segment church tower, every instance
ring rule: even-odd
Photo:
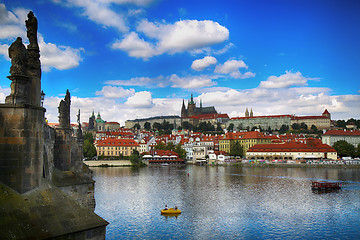
[[[188,104],[188,108],[187,112],[188,111],[187,113],[188,117],[193,116],[194,116],[195,109],[196,105],[193,99],[193,94],[191,94],[191,99],[189,103]]]
[[[245,115],[245,117],[249,117],[249,113],[248,108],[246,108]]]
[[[184,99],[183,100],[181,111],[181,117],[187,117],[187,111],[185,106]]]
[[[253,117],[253,112],[251,107],[250,116],[251,117]]]
[[[323,116],[327,117],[327,118],[331,119],[331,114],[329,113],[327,109],[326,108],[322,115]]]

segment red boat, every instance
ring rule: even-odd
[[[315,190],[332,189],[340,189],[342,186],[343,185],[339,182],[323,182],[325,181],[318,182],[314,181],[313,183],[312,181],[312,189]]]

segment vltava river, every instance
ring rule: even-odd
[[[360,169],[297,168],[224,167],[188,166],[182,167],[153,167],[143,168],[135,171],[130,168],[94,168],[96,208],[95,212],[111,223],[107,227],[106,239],[360,239]],[[326,180],[341,181],[343,185],[342,191],[328,193],[316,193],[311,190],[311,180]],[[160,211],[166,204],[170,207],[177,206],[183,213],[176,217],[161,216]]]

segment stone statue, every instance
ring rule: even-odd
[[[38,48],[37,34],[38,26],[37,18],[35,17],[33,12],[31,11],[30,11],[27,16],[28,16],[28,20],[25,21],[27,30],[27,36],[28,38],[30,43],[28,47],[32,48],[36,47]]]
[[[81,128],[80,117],[80,109],[78,110],[77,121],[78,125],[77,134],[78,142],[82,142],[83,141],[82,126]]]
[[[59,112],[59,128],[66,129],[70,129],[70,105],[71,103],[69,90],[67,90],[64,100],[61,100],[58,108]]]
[[[12,43],[8,50],[9,57],[11,60],[10,74],[13,75],[26,75],[27,73],[28,63],[28,53],[23,43],[22,42],[22,38],[18,37],[15,42]]]

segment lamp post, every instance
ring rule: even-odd
[[[43,108],[44,99],[46,94],[42,91],[41,92],[41,105]]]

